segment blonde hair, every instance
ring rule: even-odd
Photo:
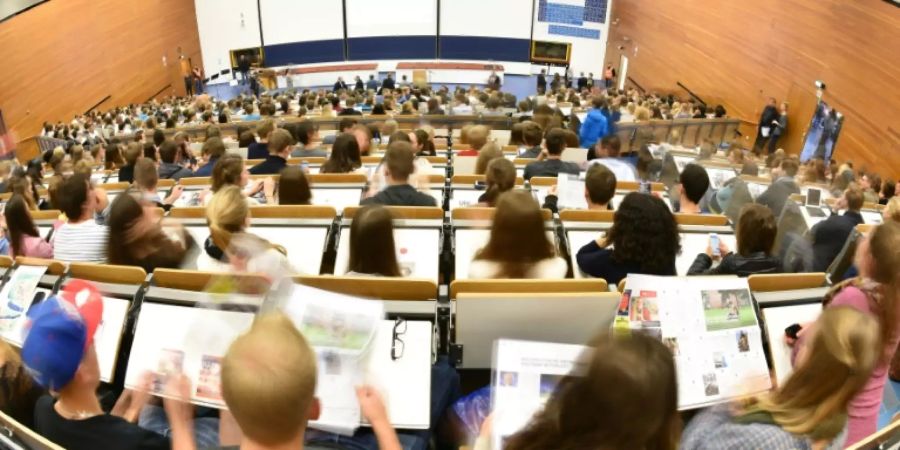
[[[470,128],[467,135],[468,143],[473,149],[479,150],[484,147],[488,140],[490,134],[490,130],[487,126],[481,125],[477,125]]]
[[[210,237],[214,245],[223,251],[227,250],[231,244],[233,236],[239,233],[243,233],[250,216],[249,203],[239,187],[235,185],[227,185],[216,191],[206,208],[207,221],[210,232]],[[257,240],[284,255],[288,254],[285,248],[270,242],[257,236],[252,236]]]
[[[288,442],[302,432],[313,408],[317,374],[315,353],[290,319],[280,313],[258,316],[249,331],[237,338],[231,345],[222,360],[221,385],[224,399],[244,435],[254,441],[264,445],[276,445]]]
[[[846,413],[849,403],[868,381],[872,371],[882,357],[880,327],[875,319],[850,307],[838,306],[825,309],[816,323],[813,336],[805,358],[781,387],[770,393],[749,402],[744,412],[751,414],[760,411],[768,412],[776,423],[787,432],[798,435],[807,435],[815,431],[820,424],[839,414]],[[816,436],[820,439],[832,439],[837,436]],[[828,431],[841,432],[840,428]]]
[[[214,244],[223,251],[229,247],[233,235],[244,231],[250,211],[248,203],[240,189],[234,185],[228,185],[219,189],[213,196],[206,209],[207,222],[210,230],[210,236]]]
[[[634,115],[636,121],[650,121],[650,110],[644,106],[636,108]]]
[[[489,163],[494,159],[504,157],[501,149],[498,144],[492,142],[484,145],[478,155],[475,167],[475,174],[480,175],[485,174]]]
[[[900,196],[895,196],[888,201],[885,208],[884,212],[885,218],[900,223]]]

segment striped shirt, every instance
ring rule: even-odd
[[[682,434],[680,450],[809,450],[813,448],[813,444],[808,438],[791,434],[777,425],[760,423],[742,424],[735,423],[727,405],[723,404],[708,408],[700,412],[688,425]],[[847,435],[846,425],[844,430],[833,440],[824,447],[825,450],[838,450],[843,448]]]
[[[62,225],[54,232],[51,240],[53,245],[55,259],[67,262],[91,262],[102,263],[106,262],[108,230],[106,226],[97,224],[94,220],[88,220],[77,224],[66,223]]]

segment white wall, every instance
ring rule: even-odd
[[[347,34],[349,38],[360,37],[436,35],[437,29],[437,11],[436,0],[346,0]],[[338,22],[336,26],[340,29],[342,23]]]
[[[613,0],[608,0],[607,13],[605,23],[597,23],[585,22],[579,27],[600,30],[600,39],[591,39],[549,34],[549,23],[538,21],[538,9],[537,4],[539,0],[534,0],[534,22],[533,39],[535,40],[572,43],[571,63],[570,65],[576,78],[580,72],[593,72],[596,80],[602,78],[603,66],[609,29]],[[584,6],[584,0],[552,0],[553,3],[558,3],[579,6]]]
[[[440,35],[456,36],[478,36],[529,39],[531,35],[531,14],[534,0],[441,0]]]
[[[256,0],[195,0],[198,29],[204,68],[207,76],[217,73],[221,70],[231,68],[230,55],[229,50],[261,46],[258,11]]]
[[[308,41],[343,39],[343,11],[342,0],[318,0],[314,1],[282,0],[260,0],[260,12],[262,19],[265,45],[269,45]]]

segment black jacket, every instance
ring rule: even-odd
[[[752,274],[761,274],[778,273],[782,272],[782,264],[778,257],[771,255],[767,255],[763,252],[758,252],[754,253],[749,256],[744,256],[731,252],[724,256],[720,264],[716,268],[711,268],[712,264],[712,259],[705,253],[698,254],[688,271],[688,275],[725,275],[732,274],[741,277],[746,277]]]
[[[762,113],[760,118],[759,127],[771,127],[773,121],[778,119],[780,115],[776,107],[771,105],[767,105],[764,109]]]
[[[336,115],[341,116],[357,115],[361,117],[362,113],[353,108],[344,108]]]
[[[435,198],[427,194],[417,191],[412,185],[406,184],[404,185],[396,185],[387,187],[372,197],[364,199],[360,204],[362,205],[377,204],[388,206],[437,206]]]
[[[342,89],[346,90],[348,87],[346,83],[342,81],[336,81],[333,87],[333,91],[337,92],[338,91]]]
[[[287,166],[287,162],[283,157],[275,155],[269,155],[264,161],[250,168],[249,172],[254,175],[273,174],[278,174]]]
[[[547,84],[546,78],[543,74],[539,74],[537,77],[537,88],[542,89],[546,90]]]
[[[815,225],[810,232],[813,243],[813,271],[822,272],[828,268],[840,252],[856,225],[864,223],[860,212],[846,211],[842,216],[835,214]]]
[[[382,83],[382,89],[386,89],[391,90],[395,89],[395,82],[393,78],[385,78]]]

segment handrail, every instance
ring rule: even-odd
[[[99,106],[107,101],[111,98],[111,95],[108,95],[105,97],[97,103],[90,108],[84,113],[85,115],[89,113],[95,109]]]
[[[171,84],[168,84],[162,88],[154,94],[147,99],[144,103],[148,103],[154,99],[157,96],[167,89],[171,88]]]
[[[646,89],[645,89],[631,77],[630,76],[626,78],[629,81],[642,93],[646,93]]]
[[[688,92],[689,95],[698,101],[705,106],[708,104],[701,98],[683,84],[679,81],[678,82],[677,80],[676,85],[681,88]]]

